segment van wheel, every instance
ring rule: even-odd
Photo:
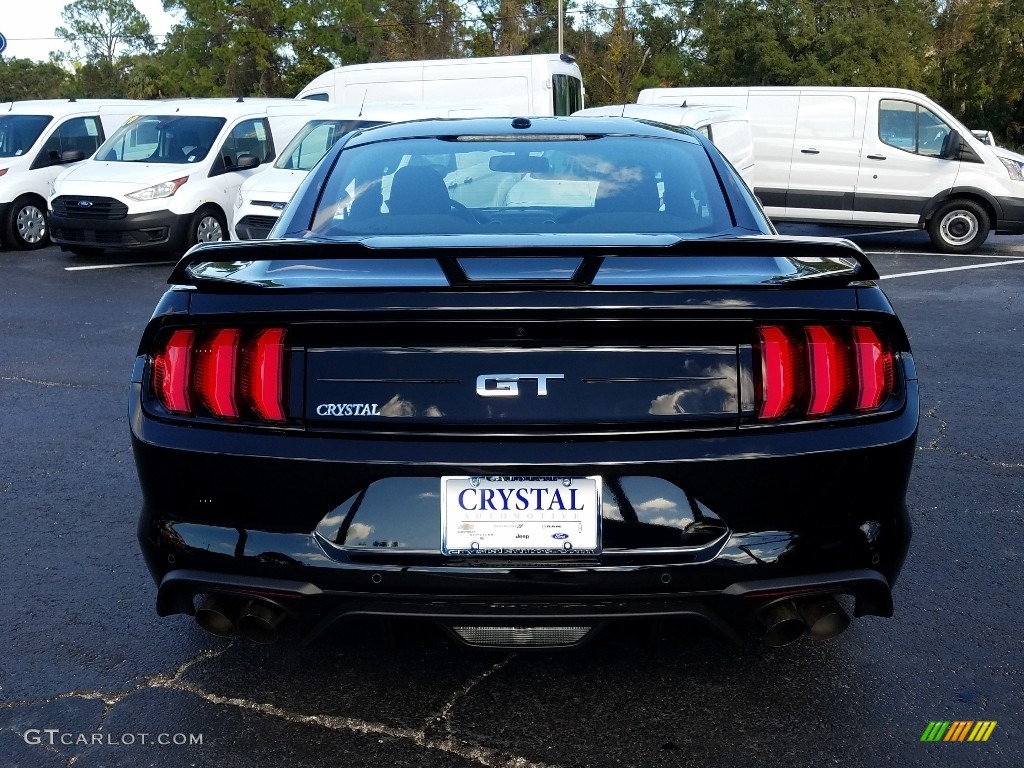
[[[208,207],[195,212],[191,220],[189,230],[189,247],[198,243],[219,242],[227,239],[227,225],[223,216],[216,208]]]
[[[49,245],[50,241],[46,218],[45,201],[33,195],[25,195],[13,201],[4,224],[6,243],[12,248],[19,250],[32,250],[42,248]]]
[[[951,201],[941,206],[929,220],[927,227],[930,238],[934,246],[943,252],[964,254],[971,253],[978,249],[986,239],[990,230],[989,216],[982,206],[970,200],[962,199]]]

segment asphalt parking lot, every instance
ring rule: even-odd
[[[208,636],[185,617],[156,618],[153,587],[138,550],[134,529],[140,500],[127,432],[127,384],[139,336],[165,284],[170,264],[136,257],[75,258],[54,248],[29,253],[0,250],[0,617],[0,766],[102,768],[121,766],[492,766],[528,768],[716,766],[1024,766],[1024,461],[1022,375],[1024,368],[1024,237],[991,237],[980,253],[967,257],[933,254],[923,233],[855,233],[815,227],[787,227],[791,233],[850,234],[869,253],[910,336],[921,381],[922,403],[918,455],[908,498],[916,533],[896,592],[894,619],[864,618],[831,643],[799,642],[781,649],[729,646],[688,626],[625,626],[578,650],[558,653],[470,653],[433,634],[405,636],[374,632],[304,647],[282,644],[267,648]],[[997,724],[986,742],[921,742],[932,721],[991,721]]]

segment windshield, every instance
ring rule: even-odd
[[[340,138],[355,130],[381,124],[381,121],[353,120],[315,120],[306,124],[287,146],[275,164],[275,168],[309,171]]]
[[[223,118],[199,116],[163,115],[145,115],[132,118],[104,143],[96,155],[96,160],[111,162],[180,163],[194,163],[203,160],[212,148],[225,122]]]
[[[314,234],[327,237],[371,234],[524,233],[608,232],[619,233],[720,233],[733,228],[732,218],[717,178],[702,146],[696,140],[615,136],[556,136],[520,138],[427,138],[381,142],[344,149],[327,183],[311,228]]]
[[[0,115],[0,157],[19,157],[25,154],[35,143],[45,128],[49,125],[53,118],[48,115],[9,115]]]

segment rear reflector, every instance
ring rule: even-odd
[[[828,416],[877,410],[894,391],[893,352],[871,326],[838,327],[819,325],[801,327],[759,326],[757,385],[757,418],[761,420]]]
[[[222,328],[200,333],[190,330],[177,330],[164,337],[153,355],[152,394],[170,413],[191,416],[204,415],[233,420],[253,420],[282,423],[287,420],[285,391],[286,361],[285,330],[280,328],[262,329],[252,332],[236,328]]]

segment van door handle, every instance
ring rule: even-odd
[[[820,151],[816,149],[812,148],[807,148],[809,149],[803,149],[802,148],[801,153],[805,154],[816,155],[820,153]]]
[[[867,155],[867,159],[883,161],[886,160],[886,156],[875,154]]]

